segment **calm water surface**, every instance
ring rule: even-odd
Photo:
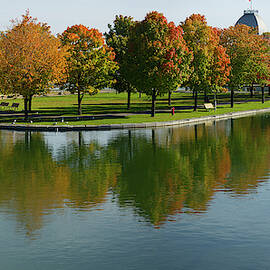
[[[208,269],[269,269],[270,217],[270,114],[189,127],[146,130],[96,132],[44,133],[31,133],[0,131],[0,270],[42,270],[55,269],[60,270],[111,269]]]

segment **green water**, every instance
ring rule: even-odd
[[[270,262],[268,251],[270,236],[269,224],[270,190],[270,114],[218,122],[211,122],[197,126],[143,130],[94,132],[46,133],[0,131],[0,237],[1,241],[0,270],[65,269],[204,269],[268,269]]]

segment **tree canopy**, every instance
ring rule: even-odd
[[[234,90],[241,89],[245,84],[250,85],[255,83],[262,84],[266,84],[266,82],[269,78],[269,46],[268,41],[261,36],[256,34],[255,30],[245,25],[237,25],[224,30],[221,36],[221,44],[226,48],[231,60],[231,72],[228,84],[231,90],[232,95],[231,104],[233,108],[233,96]]]
[[[82,25],[76,25],[67,28],[60,37],[63,46],[68,46],[69,55],[66,57],[68,65],[68,73],[66,87],[72,92],[77,92],[78,96],[78,114],[82,114],[81,102],[85,93],[94,94],[100,89],[109,86],[113,83],[113,74],[117,69],[117,64],[114,60],[115,56],[113,49],[107,46],[101,32],[96,29],[87,27]]]
[[[54,87],[58,83],[65,79],[66,64],[65,57],[67,55],[64,47],[60,48],[61,44],[60,40],[51,34],[50,27],[46,24],[40,23],[27,12],[25,15],[22,15],[22,19],[14,22],[12,28],[5,32],[1,32],[0,47],[0,86],[3,93],[14,93],[22,95],[25,101],[25,111],[27,116],[27,106],[33,95]]]
[[[132,17],[128,16],[123,16],[121,15],[116,17],[112,25],[108,24],[109,32],[105,34],[106,41],[107,45],[114,49],[115,55],[115,59],[119,66],[119,69],[114,73],[115,82],[112,86],[119,92],[128,91],[128,104],[127,106],[130,110],[130,95],[132,91],[135,91],[135,87],[126,79],[124,69],[124,62],[125,56],[128,52],[128,41],[131,27],[135,26],[135,22]]]
[[[184,32],[183,36],[189,49],[193,52],[193,60],[191,64],[192,71],[187,84],[194,93],[195,95],[195,101],[194,110],[197,110],[197,96],[199,91],[204,91],[206,96],[207,92],[219,89],[227,82],[227,78],[229,71],[229,58],[224,49],[219,43],[219,31],[215,28],[208,26],[206,19],[203,15],[197,14],[193,14],[184,21],[181,25]]]
[[[177,89],[187,78],[189,74],[189,65],[192,55],[187,47],[182,35],[182,30],[180,26],[175,26],[174,22],[168,22],[166,18],[161,13],[155,12],[151,12],[146,15],[144,20],[136,23],[134,27],[131,28],[130,35],[128,42],[128,54],[126,54],[124,67],[125,75],[132,84],[136,86],[136,88],[152,96],[152,108],[151,115],[155,116],[155,100],[157,96],[168,91]]]

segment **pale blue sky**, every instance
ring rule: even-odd
[[[101,1],[97,0],[32,0],[1,0],[0,21],[0,30],[5,30],[10,24],[10,20],[18,17],[25,12],[26,9],[29,9],[32,16],[37,17],[39,21],[46,22],[50,25],[53,33],[58,33],[62,32],[69,26],[76,24],[83,24],[87,26],[96,28],[103,32],[107,30],[107,24],[112,22],[115,16],[120,14],[132,16],[137,20],[143,19],[147,12],[154,10],[161,12],[171,21],[173,21],[177,24],[193,13],[200,13],[206,15],[209,25],[215,26],[223,28],[234,24],[237,20],[249,6],[249,0],[166,0],[105,0]],[[270,31],[270,19],[269,15],[270,7],[270,0],[254,0],[254,7],[259,10],[259,13],[264,20]]]

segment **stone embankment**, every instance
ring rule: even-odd
[[[203,123],[213,122],[222,120],[239,118],[259,114],[266,113],[270,113],[270,107],[265,109],[253,110],[237,112],[233,112],[224,114],[207,116],[196,118],[178,120],[163,122],[134,123],[119,124],[97,125],[46,125],[24,124],[26,125],[18,124],[0,124],[0,129],[8,130],[27,131],[48,131],[55,132],[78,131],[106,130],[121,129],[126,129],[149,128],[165,127],[174,126],[182,126],[193,125]]]

